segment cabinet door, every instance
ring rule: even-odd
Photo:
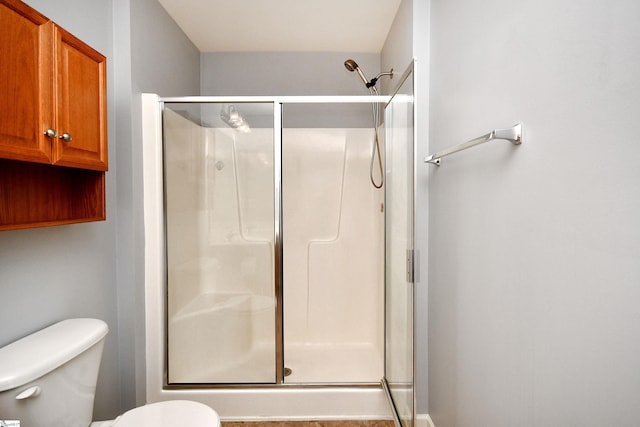
[[[106,78],[106,58],[99,53],[63,29],[56,26],[55,31],[57,81],[56,94],[58,133],[53,149],[53,164],[99,170],[107,170]]]
[[[0,158],[50,163],[51,159],[51,139],[44,134],[48,128],[55,129],[52,107],[53,98],[52,63],[52,51],[53,23],[45,17],[18,0],[0,0]]]

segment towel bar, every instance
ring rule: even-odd
[[[456,146],[430,155],[425,158],[424,162],[434,164],[440,167],[441,158],[489,141],[498,139],[511,141],[515,145],[520,145],[522,142],[522,124],[520,123],[509,128],[503,129],[496,129],[487,134]]]

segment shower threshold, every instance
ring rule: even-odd
[[[283,385],[273,386],[253,386],[212,388],[194,385],[190,389],[186,385],[179,388],[147,390],[147,402],[154,402],[172,400],[190,400],[204,403],[217,411],[223,421],[293,421],[316,420],[388,420],[392,418],[387,399],[380,384],[372,385]]]

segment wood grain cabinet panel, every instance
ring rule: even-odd
[[[107,170],[107,165],[106,81],[106,58],[63,29],[57,26],[55,41],[57,60],[57,87],[56,94],[58,137],[54,146],[53,163],[60,165],[100,170]],[[69,135],[70,141],[65,141],[63,135]]]
[[[0,230],[7,230],[101,220],[105,220],[105,172],[108,168],[107,137],[106,58],[98,52],[20,0],[0,0]]]
[[[53,100],[53,38],[53,23],[21,2],[2,0],[0,10],[0,157],[43,163],[52,163],[51,141],[43,132],[54,125]]]
[[[23,162],[0,159],[0,230],[11,230],[103,220],[106,218],[104,193],[105,185],[105,173],[101,171],[63,167],[58,167],[31,162]]]

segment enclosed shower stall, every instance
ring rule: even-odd
[[[380,381],[392,395],[401,389],[397,399],[412,415],[412,276],[407,274],[407,256],[412,249],[412,116],[411,69],[402,78],[403,96],[323,97],[202,97],[160,98],[145,94],[145,183],[147,400],[186,398],[208,403],[227,419],[262,417],[385,418],[390,414]],[[392,126],[372,126],[372,103],[395,113],[386,119]],[[384,142],[387,138],[387,170],[371,166],[381,164],[374,142]],[[385,180],[381,189],[371,184]]]
[[[369,104],[350,104],[351,116],[336,112],[336,108],[322,104],[286,104],[282,110],[281,145],[274,146],[274,103],[164,103],[163,117],[165,204],[166,210],[168,350],[168,384],[269,383],[377,383],[383,374],[383,192],[372,186],[368,178],[373,132],[368,115]],[[284,366],[277,362],[275,349],[282,346]],[[274,250],[281,244],[281,266]],[[358,114],[364,118],[357,128]]]

